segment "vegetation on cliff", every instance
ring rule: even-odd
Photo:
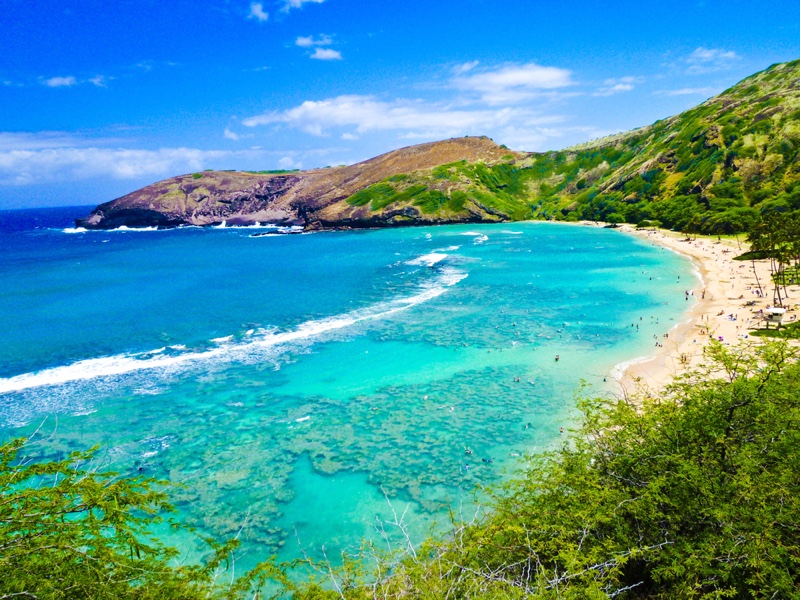
[[[530,219],[583,220],[658,224],[688,232],[727,233],[749,230],[763,215],[800,210],[800,62],[796,61],[770,66],[693,109],[642,128],[559,151],[540,153],[515,153],[484,138],[458,138],[400,149],[355,165],[303,172],[206,172],[163,181],[98,207],[80,226],[108,228],[124,224],[173,226],[183,224],[215,224],[227,219],[244,224],[258,221],[291,222],[312,227],[370,227],[428,223],[485,222]]]
[[[693,109],[647,127],[559,151],[523,156],[509,155],[494,164],[458,162],[385,180],[347,198],[349,205],[369,205],[374,212],[403,203],[421,207],[423,213],[447,219],[468,212],[471,206],[482,207],[499,220],[532,218],[566,220],[592,220],[635,223],[656,222],[670,228],[707,233],[731,233],[750,229],[765,214],[800,210],[800,60],[770,67]]]
[[[410,544],[392,553],[365,546],[360,556],[345,557],[344,566],[316,565],[324,583],[293,582],[283,567],[267,562],[231,585],[230,574],[216,578],[230,546],[216,546],[206,566],[175,566],[172,553],[146,533],[146,525],[156,511],[168,508],[164,495],[151,489],[154,481],[118,479],[75,466],[90,456],[77,454],[62,462],[19,464],[20,441],[4,445],[0,465],[0,595],[45,598],[92,597],[142,598],[249,597],[268,579],[281,588],[275,594],[300,598],[752,598],[800,598],[800,370],[794,351],[783,343],[775,342],[752,349],[709,346],[708,365],[678,380],[658,397],[582,400],[583,423],[556,451],[532,457],[524,474],[499,490],[487,517],[470,524],[454,523],[453,535],[415,547]]]

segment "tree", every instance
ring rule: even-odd
[[[149,533],[151,526],[173,511],[160,482],[145,478],[119,478],[116,473],[91,469],[94,450],[73,453],[64,460],[41,462],[23,454],[32,448],[23,438],[0,445],[0,598],[60,598],[135,599],[206,598],[236,593],[239,587],[223,589],[214,587],[214,576],[223,566],[236,542],[219,545],[210,541],[211,559],[204,565],[177,566],[173,560],[179,552],[162,544]]]

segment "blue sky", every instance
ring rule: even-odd
[[[554,149],[646,124],[689,108],[770,64],[800,58],[800,1],[779,0],[763,3],[742,0],[577,2],[490,0],[374,2],[347,0],[114,0],[3,0],[0,28],[0,208],[90,204],[107,201],[165,177],[209,168],[230,169],[308,168],[356,162],[402,146],[455,136],[484,134],[515,149],[536,151]]]

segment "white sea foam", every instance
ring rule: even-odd
[[[650,361],[654,358],[650,356],[637,357],[637,358],[619,363],[611,369],[610,374],[616,381],[621,381],[624,376],[626,371],[631,367],[635,365]]]
[[[412,260],[406,262],[406,264],[414,266],[424,266],[433,267],[437,263],[447,258],[447,254],[433,252],[428,254],[422,255]]]
[[[117,228],[109,230],[107,231],[118,232],[147,232],[158,231],[158,226],[140,227],[130,227],[123,225]]]
[[[305,416],[294,420],[299,423],[302,422],[304,422],[310,420],[311,417],[309,416]]]
[[[502,230],[501,233],[513,235],[521,235],[525,232],[520,231],[506,230]]]
[[[308,321],[289,331],[260,330],[245,341],[233,342],[233,337],[219,338],[215,347],[200,351],[185,351],[183,346],[170,346],[177,352],[165,353],[164,349],[134,354],[125,354],[82,360],[71,364],[0,379],[0,394],[47,386],[56,386],[78,381],[114,377],[144,370],[157,370],[168,371],[178,368],[190,367],[199,363],[213,360],[228,361],[240,360],[245,361],[255,356],[263,355],[263,351],[296,343],[308,343],[323,335],[352,326],[360,322],[385,318],[433,299],[445,293],[448,289],[467,277],[467,273],[448,267],[443,269],[435,279],[421,287],[415,294],[379,303],[372,306],[323,319]]]
[[[65,228],[61,231],[64,233],[69,234],[84,233],[88,231],[86,228],[80,227],[76,227],[74,228]]]
[[[254,224],[242,225],[232,225],[225,222],[224,228],[221,224],[213,227],[213,228],[236,229],[244,229],[248,230],[259,229],[264,229],[277,230],[281,228],[278,224],[268,223],[255,222]]]
[[[458,235],[473,237],[473,244],[481,244],[490,239],[486,235],[479,232],[471,231],[463,232]]]

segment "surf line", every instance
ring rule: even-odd
[[[411,296],[385,301],[369,307],[322,319],[305,322],[293,330],[282,332],[271,331],[239,343],[229,343],[220,337],[217,347],[202,351],[186,352],[174,355],[166,355],[159,350],[133,354],[125,354],[81,360],[70,364],[0,379],[0,394],[6,394],[34,388],[59,385],[71,382],[123,375],[141,370],[168,369],[214,359],[235,361],[237,356],[246,356],[251,352],[275,347],[294,342],[306,341],[323,334],[349,327],[363,321],[382,319],[436,298],[467,277],[467,273],[451,267],[444,267],[435,280],[423,285],[419,291]]]

